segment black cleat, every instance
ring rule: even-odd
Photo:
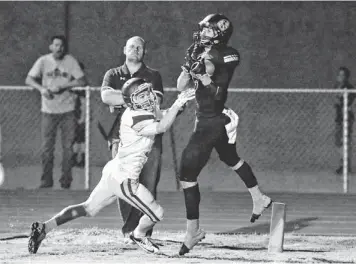
[[[70,183],[61,183],[61,188],[64,189],[70,189],[71,185]]]
[[[271,206],[273,201],[272,200],[272,199],[265,195],[262,196],[264,197],[257,202],[254,201],[254,209],[251,217],[250,222],[253,223],[262,215],[263,211]],[[255,212],[257,211],[258,213]]]
[[[41,181],[41,183],[39,187],[40,189],[45,188],[52,188],[53,186],[53,182]]]
[[[186,245],[183,243],[180,249],[179,254],[180,256],[181,254],[181,256],[186,254],[189,253],[190,249],[188,249]]]
[[[45,229],[45,225],[41,223],[36,222],[32,224],[31,228],[31,232],[28,244],[28,249],[29,253],[36,254],[39,247],[41,243],[46,236]]]
[[[262,215],[252,214],[250,221],[252,223],[253,223],[258,219],[260,219],[258,218]]]
[[[192,248],[205,238],[206,234],[202,229],[198,229],[195,233],[188,233],[186,234],[184,242],[181,247],[179,253],[181,256],[188,253]]]

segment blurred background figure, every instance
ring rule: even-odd
[[[84,167],[85,163],[85,91],[74,91],[76,96],[75,105],[75,114],[76,120],[75,135],[74,139],[73,148],[72,165],[75,167]],[[84,64],[81,62],[78,64],[84,73],[85,68]]]
[[[67,54],[67,42],[64,36],[58,35],[52,37],[49,48],[51,53],[41,56],[35,63],[29,72],[25,83],[41,92],[41,119],[42,141],[41,151],[42,167],[42,172],[40,188],[49,188],[53,186],[53,177],[54,153],[57,130],[61,128],[62,156],[62,171],[60,181],[61,187],[66,189],[70,188],[72,180],[72,161],[73,150],[72,148],[74,140],[76,123],[75,112],[75,94],[70,91],[73,87],[86,86],[86,80],[83,72],[79,65],[78,61],[71,55]]]
[[[335,105],[336,110],[335,127],[335,143],[338,150],[340,154],[340,164],[336,171],[337,174],[342,174],[343,170],[343,95],[337,95],[337,102]],[[352,136],[354,120],[354,114],[352,110],[352,105],[356,97],[356,94],[352,93],[348,95],[348,172],[351,172],[352,148]],[[346,67],[340,67],[337,74],[336,83],[334,88],[341,89],[353,89],[354,87],[350,84],[349,80],[350,76],[350,70]]]
[[[121,66],[108,70],[104,76],[101,88],[101,97],[103,102],[111,106],[115,106],[116,112],[116,118],[109,133],[110,142],[109,147],[112,152],[112,159],[116,156],[119,147],[120,139],[119,129],[121,122],[121,117],[125,109],[125,106],[121,92],[122,85],[129,79],[136,77],[141,78],[148,82],[152,83],[152,87],[157,99],[157,103],[159,108],[163,99],[163,86],[161,74],[156,70],[149,67],[144,63],[144,59],[146,52],[146,43],[144,39],[138,36],[135,36],[128,39],[124,48],[125,62]],[[152,194],[155,199],[157,198],[157,186],[160,180],[162,147],[162,134],[155,135],[153,147],[148,155],[148,159],[142,170],[138,181],[145,186]],[[137,226],[142,215],[142,213],[122,199],[118,199],[119,208],[124,222],[122,229],[125,243],[130,243],[129,235]],[[147,232],[148,237],[152,235],[152,229]]]

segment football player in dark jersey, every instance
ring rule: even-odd
[[[233,110],[225,107],[228,91],[228,87],[235,69],[239,63],[240,54],[233,48],[226,45],[232,34],[233,28],[231,22],[226,16],[219,14],[210,14],[199,23],[199,32],[193,34],[194,42],[187,51],[185,63],[182,67],[182,71],[177,81],[177,90],[182,91],[194,84],[196,91],[196,121],[194,130],[187,145],[182,154],[180,173],[181,186],[183,187],[186,207],[187,227],[185,238],[179,253],[181,255],[188,253],[195,245],[205,237],[205,233],[199,226],[199,213],[200,193],[197,178],[203,168],[207,164],[212,150],[216,149],[220,159],[239,175],[244,182],[252,196],[253,202],[252,222],[259,218],[263,211],[271,205],[272,200],[260,191],[256,178],[249,164],[240,158],[236,151],[236,130],[238,122],[238,116]]]

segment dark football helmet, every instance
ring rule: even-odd
[[[125,82],[122,88],[122,93],[123,99],[126,104],[130,109],[135,110],[144,110],[152,112],[155,111],[156,107],[157,98],[152,89],[152,84],[147,82],[143,79],[139,78],[132,78]]]
[[[199,32],[200,42],[202,45],[227,44],[233,32],[233,26],[230,20],[225,16],[221,14],[211,14],[207,16],[206,16],[203,20],[199,22]],[[212,29],[210,30],[213,31],[213,35],[209,36],[204,32],[204,28]]]

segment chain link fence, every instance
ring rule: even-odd
[[[344,177],[335,173],[343,156],[342,149],[336,147],[335,143],[336,93],[293,93],[251,92],[230,92],[227,105],[238,113],[240,119],[238,128],[237,149],[240,156],[250,163],[263,189],[274,191],[330,192],[343,192]],[[5,183],[1,188],[36,188],[39,184],[42,170],[41,163],[41,133],[40,94],[30,89],[0,88],[0,110],[2,134],[2,160],[6,175]],[[88,175],[85,175],[85,168],[73,168],[73,189],[84,189],[87,182],[92,189],[100,178],[102,168],[110,158],[107,141],[103,137],[98,128],[98,121],[108,133],[116,116],[110,113],[108,107],[102,103],[98,89],[92,88],[90,92],[89,111],[90,115],[87,133],[89,137],[88,146],[89,153]],[[184,113],[178,117],[171,131],[163,136],[162,175],[159,190],[176,190],[176,169],[179,165],[181,154],[188,141],[194,125],[195,107],[194,102],[190,102]],[[217,155],[214,151],[209,162],[200,175],[201,188],[216,190],[246,190],[243,184],[236,175],[219,160]],[[57,182],[60,176],[61,155],[60,133],[58,132],[55,153],[54,177]],[[177,92],[167,91],[164,98],[163,108],[169,107],[175,99]],[[348,180],[350,193],[356,191],[351,174]],[[356,171],[351,155],[350,159],[353,171]]]

